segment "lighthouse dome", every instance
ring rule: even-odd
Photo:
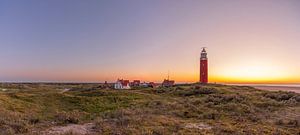
[[[207,57],[207,53],[204,47],[203,50],[201,52],[201,59],[206,59]]]

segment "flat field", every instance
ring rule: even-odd
[[[300,94],[292,92],[278,92],[258,90],[252,87],[219,85],[211,84],[203,86],[198,84],[180,85],[169,88],[135,88],[131,90],[116,90],[102,87],[101,84],[69,84],[19,83],[2,83],[0,86],[0,135],[19,134],[31,135],[40,134],[60,134],[64,135],[87,134],[95,135],[102,134],[118,134],[122,135],[133,134],[154,135],[185,134],[211,134],[230,135],[235,134],[240,135],[285,134],[289,134],[293,135],[300,134]]]

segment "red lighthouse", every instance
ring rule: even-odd
[[[201,53],[200,62],[200,83],[206,84],[207,82],[208,84],[208,62],[207,53],[204,47]]]

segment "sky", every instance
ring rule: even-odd
[[[207,47],[209,66],[209,81],[220,83],[300,83],[300,0],[253,0],[249,1],[241,0],[141,0],[69,0],[0,0],[0,81],[32,82],[41,81],[52,82],[100,82],[107,81],[112,82],[119,78],[160,82],[170,74],[170,78],[178,82],[195,82],[199,80],[199,62],[201,47]]]

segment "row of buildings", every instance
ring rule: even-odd
[[[131,82],[128,80],[118,79],[116,83],[114,84],[114,88],[117,89],[131,89],[131,87],[140,87],[138,86],[147,87],[155,87],[160,85],[156,84],[153,82],[146,83],[146,82],[141,83],[140,80],[135,80],[132,82]],[[203,84],[207,84],[208,82],[208,62],[207,53],[204,46],[204,48],[202,48],[200,59],[200,69],[199,82]],[[168,79],[164,79],[164,80],[161,85],[161,86],[166,87],[170,87],[174,85],[175,81],[173,80],[169,80],[169,73],[168,75]]]
[[[142,84],[140,80],[134,80],[131,82],[128,80],[118,79],[114,85],[114,89],[131,89],[133,87],[152,87],[152,88],[160,86],[167,87],[170,87],[174,85],[175,83],[175,81],[173,80],[165,79],[162,83],[161,85],[158,84],[153,82],[142,82]]]

